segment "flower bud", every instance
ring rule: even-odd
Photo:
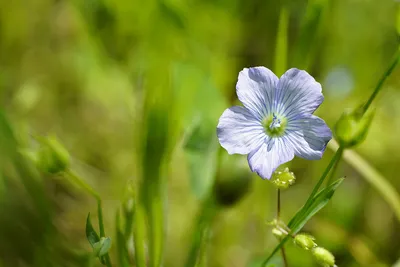
[[[108,238],[102,237],[99,242],[95,243],[93,246],[93,252],[97,257],[101,257],[108,253],[109,250],[111,246],[111,238],[107,237]]]
[[[305,250],[310,250],[317,246],[318,245],[314,242],[315,238],[313,236],[305,234],[297,234],[294,239],[294,243],[301,248]]]
[[[273,228],[272,230],[272,234],[279,240],[282,240],[286,235],[283,231],[277,228]]]
[[[373,117],[374,112],[370,112],[363,114],[362,108],[358,108],[358,109],[350,111],[345,111],[339,119],[335,126],[334,134],[336,138],[341,146],[347,148],[352,147],[359,144],[364,140],[366,136]]]
[[[46,172],[53,174],[61,172],[66,170],[69,166],[70,161],[70,157],[68,152],[57,140],[54,136],[53,136],[47,138],[43,138],[40,142],[41,142],[41,146],[39,149],[37,156],[37,163],[39,168]]]
[[[324,248],[320,247],[316,247],[312,249],[312,254],[315,259],[321,266],[326,267],[331,267],[335,266],[335,261],[334,257],[331,252],[330,252]]]
[[[294,173],[289,171],[289,168],[286,167],[283,171],[275,171],[272,176],[270,181],[279,189],[286,189],[291,185],[295,183],[295,178],[296,180]]]

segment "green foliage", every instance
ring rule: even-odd
[[[219,117],[227,106],[239,104],[234,90],[237,74],[244,67],[262,65],[275,70],[279,74],[289,67],[306,69],[321,83],[325,99],[317,114],[332,126],[346,107],[355,106],[368,97],[398,46],[398,3],[394,1],[331,1],[327,0],[273,1],[208,0],[180,1],[161,0],[139,1],[113,0],[35,0],[31,1],[3,1],[0,6],[0,266],[100,266],[100,261],[90,262],[92,255],[84,235],[87,211],[96,209],[95,202],[101,197],[106,228],[115,230],[110,255],[115,266],[148,266],[147,258],[159,257],[150,264],[168,266],[184,266],[193,235],[191,227],[197,223],[204,205],[214,206],[207,202],[209,194],[217,198],[219,212],[204,208],[214,219],[207,229],[212,234],[205,245],[203,266],[259,266],[258,257],[268,252],[276,241],[265,225],[266,216],[272,214],[273,198],[272,186],[251,176],[244,156],[230,158],[217,142],[215,128]],[[346,163],[337,167],[337,178],[345,172],[352,174],[330,208],[330,212],[317,215],[307,227],[330,247],[340,266],[357,266],[388,265],[397,260],[398,253],[392,239],[397,236],[396,227],[391,227],[393,214],[400,218],[398,170],[399,148],[397,140],[400,118],[397,73],[393,66],[390,79],[383,78],[375,116],[364,143],[343,156]],[[321,161],[313,162],[294,159],[289,167],[296,175],[298,183],[283,194],[283,218],[298,209],[309,194],[315,175],[321,173],[329,154],[328,150]],[[29,156],[36,160],[38,144],[31,136],[55,133],[72,154],[66,166],[63,154],[48,150],[40,157],[46,172],[38,171]],[[287,246],[291,267],[310,266],[313,261],[297,249]],[[135,186],[134,209],[119,207],[128,178]],[[346,77],[352,81],[345,98],[340,92]],[[70,175],[83,174],[90,187],[80,184]],[[331,83],[328,78],[338,68],[346,70]],[[372,257],[357,257],[360,247],[369,251]],[[278,267],[283,265],[279,254],[272,261]],[[68,165],[74,172],[62,172],[64,180],[58,175]],[[146,198],[139,189],[144,183]],[[70,181],[79,186],[70,186]]]
[[[330,185],[326,187],[319,192],[313,197],[312,197],[310,202],[305,204],[295,215],[289,222],[288,226],[291,230],[289,234],[280,242],[272,252],[268,258],[264,261],[262,266],[266,266],[278,250],[287,242],[290,237],[290,234],[294,234],[298,233],[309,220],[329,202],[335,191],[338,187],[344,180],[344,177],[336,181]]]
[[[94,245],[100,241],[100,238],[96,231],[94,229],[91,222],[90,218],[90,214],[89,212],[87,217],[86,224],[86,235],[87,239],[92,247],[93,249],[94,247]]]

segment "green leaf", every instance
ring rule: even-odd
[[[96,243],[100,241],[99,235],[97,233],[94,229],[91,222],[90,217],[90,213],[88,213],[86,224],[86,236],[88,240],[92,247],[93,248]]]
[[[330,185],[323,189],[313,197],[309,204],[302,207],[296,214],[289,223],[288,226],[291,230],[290,234],[285,237],[275,248],[268,258],[264,262],[262,265],[264,267],[268,266],[267,265],[275,254],[288,240],[291,236],[291,235],[296,233],[300,231],[301,229],[308,221],[310,219],[327,204],[340,184],[343,182],[344,178],[341,178],[334,182]]]
[[[93,250],[94,254],[98,257],[101,257],[107,254],[111,246],[111,239],[110,237],[104,238],[106,237],[102,237],[99,242],[96,242],[93,246]]]
[[[292,231],[293,233],[297,233],[307,222],[310,219],[327,204],[340,184],[344,181],[344,177],[339,179],[320,191],[313,199],[311,203],[307,206],[303,208],[295,215],[294,219],[289,222],[288,226]]]

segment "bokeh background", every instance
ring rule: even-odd
[[[249,172],[245,156],[228,156],[216,141],[216,124],[224,109],[237,103],[235,88],[238,72],[245,67],[263,65],[281,75],[286,68],[295,67],[308,70],[322,85],[325,101],[316,113],[332,127],[345,109],[358,106],[368,98],[398,49],[398,2],[389,0],[296,0],[292,1],[238,0],[84,0],[0,1],[0,90],[1,95],[0,256],[0,266],[90,266],[89,256],[91,248],[85,237],[85,224],[88,211],[96,218],[96,202],[92,197],[62,176],[45,174],[36,170],[33,163],[20,156],[19,151],[35,151],[37,145],[33,137],[55,134],[72,155],[72,169],[102,195],[107,235],[115,240],[115,215],[130,197],[128,188],[138,189],[154,177],[153,168],[159,170],[166,216],[164,266],[183,266],[189,251],[194,226],[207,196],[214,195],[219,205],[211,219],[202,266],[257,266],[277,244],[266,222],[275,217],[276,193],[272,185]],[[400,190],[400,67],[390,76],[376,102],[376,114],[367,138],[355,151],[362,160],[362,165],[348,157],[340,163],[337,175],[347,177],[329,204],[305,226],[304,230],[314,235],[318,243],[335,254],[339,266],[393,266],[400,257],[400,204],[396,199]],[[288,166],[297,176],[297,184],[282,193],[282,216],[287,222],[302,205],[333,154],[331,145],[321,161],[308,161],[296,158]],[[310,255],[289,242],[287,249],[290,266],[316,266]],[[118,266],[114,243],[110,253],[114,266]],[[133,253],[130,239],[128,249]]]

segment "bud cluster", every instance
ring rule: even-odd
[[[272,176],[270,181],[279,189],[287,189],[287,188],[295,183],[295,178],[296,180],[294,173],[289,171],[289,168],[286,167],[283,171],[275,171]]]
[[[310,251],[313,257],[320,266],[325,267],[337,267],[335,264],[335,259],[332,253],[326,249],[318,246],[315,241],[314,237],[308,234],[300,233],[292,236],[294,244],[300,248],[305,250]],[[290,229],[282,222],[275,219],[268,224],[273,226],[272,233],[278,240],[282,240],[284,238],[290,233]]]
[[[302,233],[298,234],[294,237],[294,244],[303,249],[307,251],[311,251],[312,255],[319,265],[323,267],[332,267],[336,266],[335,263],[335,259],[332,253],[326,249],[318,246],[315,242],[315,238],[312,236],[307,234]]]

